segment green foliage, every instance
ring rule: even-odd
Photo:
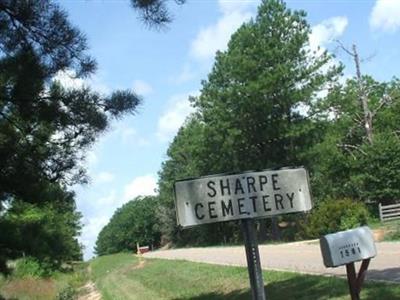
[[[172,21],[173,17],[167,8],[166,1],[160,0],[130,0],[131,3],[134,9],[138,10],[141,18],[147,25],[152,26],[159,27],[164,26]],[[178,4],[182,4],[186,2],[186,0],[174,0],[174,2]]]
[[[400,198],[400,183],[398,174],[400,141],[399,137],[400,111],[400,85],[399,80],[395,78],[388,82],[378,82],[366,75],[362,80],[365,90],[368,90],[368,102],[373,118],[373,143],[368,142],[363,125],[362,112],[359,101],[359,86],[356,79],[350,79],[343,85],[338,85],[331,89],[327,97],[319,102],[314,108],[317,113],[326,126],[325,136],[322,142],[315,144],[309,154],[312,172],[313,190],[317,198],[322,199],[329,197],[349,197],[375,203],[390,203]]]
[[[180,244],[201,244],[237,242],[240,238],[240,230],[235,222],[207,225],[182,231],[175,224],[175,211],[172,193],[173,182],[179,179],[226,172],[237,172],[294,165],[307,165],[312,158],[305,155],[311,145],[322,138],[320,126],[299,112],[299,106],[310,103],[318,98],[317,93],[338,76],[341,67],[329,67],[330,57],[326,52],[320,53],[312,53],[308,48],[310,28],[306,21],[304,12],[289,10],[281,0],[261,1],[257,15],[253,20],[242,25],[232,36],[226,51],[217,53],[212,71],[203,83],[200,96],[190,99],[196,108],[196,113],[190,117],[178,133],[168,150],[168,159],[163,164],[159,180],[161,204],[159,214],[163,236],[167,240]],[[265,221],[261,221],[260,229],[266,229]],[[260,231],[260,236],[265,239],[265,232]]]
[[[372,200],[386,204],[391,204],[395,200],[400,200],[400,175],[399,171],[400,165],[400,138],[391,132],[375,134],[374,139],[374,145],[364,144],[362,150],[364,153],[360,155],[357,164],[357,173],[352,176],[351,179],[356,187],[361,198]]]
[[[138,263],[138,257],[131,254],[125,253],[116,253],[118,254],[100,256],[94,259],[90,262],[90,266],[92,270],[92,277],[96,282],[107,276],[108,273],[114,272],[119,270],[122,268],[133,264],[134,265]]]
[[[400,220],[394,220],[387,222],[385,222],[385,224],[383,226],[380,224],[384,229],[386,233],[384,237],[384,240],[387,241],[400,241]]]
[[[130,91],[116,91],[108,95],[102,95],[86,87],[66,88],[62,86],[60,81],[63,76],[74,78],[85,78],[94,72],[97,63],[87,54],[88,48],[84,35],[69,22],[66,12],[57,4],[50,0],[37,1],[11,0],[1,0],[0,6],[0,170],[0,269],[4,270],[4,261],[8,258],[20,257],[24,254],[35,257],[43,263],[59,266],[63,261],[81,259],[81,249],[77,239],[80,229],[80,214],[76,212],[74,196],[64,188],[71,184],[87,182],[86,173],[82,165],[86,150],[95,142],[99,135],[106,131],[110,122],[127,114],[133,114],[141,101],[137,95]]]
[[[108,96],[100,95],[86,87],[65,89],[56,79],[63,75],[78,78],[91,75],[95,68],[95,61],[87,55],[87,43],[82,33],[69,23],[66,13],[56,4],[48,0],[42,1],[11,1],[7,0],[0,3],[0,21],[2,25],[0,31],[0,47],[2,51],[0,57],[0,166],[3,171],[0,176],[0,200],[18,198],[24,201],[32,201],[32,197],[41,191],[49,182],[74,183],[85,181],[85,171],[78,163],[84,156],[85,151],[107,127],[110,121],[127,113],[133,113],[140,100],[135,94],[129,91],[117,91]]]
[[[306,238],[318,238],[323,235],[349,229],[367,224],[369,217],[369,213],[364,203],[348,199],[329,199],[319,204],[310,214],[303,225],[303,232],[300,234],[304,234]]]
[[[37,204],[32,204],[21,201],[14,201],[9,209],[0,218],[0,227],[2,234],[0,237],[1,252],[6,257],[17,258],[23,255],[32,256],[40,260],[41,264],[47,264],[57,268],[65,261],[82,259],[81,248],[77,240],[78,235],[81,227],[80,221],[81,215],[76,209],[74,198],[74,194],[66,191],[57,186],[49,186],[47,190],[40,195],[43,202],[41,205]]]
[[[81,262],[77,263],[75,262],[71,265],[69,265],[69,270],[63,269],[60,271],[56,271],[52,273],[52,279],[54,279],[57,284],[58,291],[60,291],[69,286],[76,290],[86,284],[89,279],[88,267],[87,263]]]
[[[17,260],[15,264],[15,268],[12,275],[18,278],[31,277],[42,277],[46,275],[49,275],[47,270],[43,268],[38,260],[32,257],[25,257]]]
[[[107,225],[102,229],[97,238],[95,250],[98,255],[103,255],[125,251],[136,251],[136,243],[142,246],[157,246],[160,242],[160,233],[158,225],[158,220],[156,216],[156,209],[159,204],[159,201],[157,197],[148,196],[146,197],[138,197],[125,204],[115,212]]]
[[[395,232],[389,234],[387,238],[385,236],[385,240],[394,241],[400,241],[400,227],[399,225]]]
[[[73,300],[75,299],[76,291],[72,286],[65,286],[57,295],[56,300]]]
[[[87,282],[88,278],[87,265],[83,263],[79,264],[73,265],[71,270],[68,272],[52,271],[49,277],[42,278],[36,277],[38,276],[33,277],[29,275],[22,278],[21,277],[11,276],[4,280],[4,283],[0,282],[0,300],[2,295],[6,299],[34,299],[47,300],[62,299],[76,299],[76,295],[79,288],[83,286]]]
[[[314,126],[305,116],[299,113],[298,107],[312,102],[318,92],[336,76],[341,69],[333,68],[323,69],[331,59],[327,53],[317,54],[307,49],[310,30],[303,11],[290,11],[282,1],[262,1],[255,19],[239,28],[232,36],[227,51],[218,53],[212,71],[203,85],[200,96],[194,102],[205,124],[206,145],[213,172],[240,171],[304,164],[299,154],[309,147],[313,137]]]

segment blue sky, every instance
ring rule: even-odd
[[[88,80],[71,80],[67,73],[59,74],[58,79],[66,85],[89,85],[102,93],[108,93],[114,89],[132,89],[142,96],[144,100],[136,115],[114,122],[106,134],[101,137],[88,153],[86,164],[92,182],[88,185],[75,187],[78,208],[83,214],[83,228],[81,240],[85,247],[85,259],[93,256],[93,247],[98,233],[118,207],[138,195],[155,194],[157,173],[166,157],[166,151],[170,142],[185,118],[192,110],[187,100],[188,95],[197,95],[201,80],[206,78],[212,66],[214,54],[217,49],[224,50],[231,34],[243,23],[255,15],[259,0],[188,0],[186,5],[178,6],[171,2],[170,7],[176,18],[168,29],[159,31],[150,30],[138,20],[136,12],[130,8],[129,0],[59,0],[60,5],[68,12],[71,22],[86,34],[90,47],[90,52],[98,61],[98,72]],[[339,39],[347,46],[357,43],[361,57],[374,56],[362,65],[362,73],[371,75],[380,80],[388,80],[394,76],[399,76],[400,62],[400,0],[294,0],[286,2],[290,8],[304,10],[309,14],[307,18],[313,29],[310,39],[311,46],[330,50],[346,65],[345,76],[352,76],[354,72],[351,59],[338,49],[334,40]]]

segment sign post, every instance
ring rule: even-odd
[[[253,300],[265,300],[265,295],[260,258],[254,225],[254,219],[274,216],[284,214],[309,211],[312,206],[307,171],[303,168],[289,169],[269,170],[254,172],[247,172],[239,174],[230,174],[214,175],[191,179],[176,181],[174,187],[177,218],[177,223],[184,228],[205,224],[225,221],[240,220],[244,237],[247,261]]]
[[[360,300],[360,292],[371,258],[375,257],[377,254],[372,232],[367,226],[326,235],[320,238],[320,245],[325,267],[336,267],[344,265],[346,266],[346,270],[350,294],[352,300]],[[362,261],[358,276],[356,273],[354,261]]]
[[[242,230],[244,237],[245,248],[248,268],[249,277],[253,300],[264,300],[266,299],[263,279],[259,252],[257,239],[256,236],[254,220],[252,219],[242,219],[241,224]]]

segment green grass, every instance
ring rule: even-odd
[[[385,229],[388,233],[385,236],[384,240],[387,241],[400,241],[400,220],[394,220],[392,221],[383,223],[385,227]]]
[[[198,300],[246,300],[251,299],[248,278],[247,269],[240,267],[229,267],[190,262],[153,259],[147,259],[140,262],[138,258],[129,254],[118,254],[114,255],[101,257],[92,261],[91,265],[93,278],[102,295],[104,300],[132,299],[143,300],[149,299]],[[284,272],[263,271],[266,292],[269,300],[294,299],[298,300],[349,299],[347,283],[344,279],[332,277],[315,276]],[[400,299],[400,285],[368,282],[364,287],[362,294],[362,300],[373,300],[380,299],[391,300]]]
[[[384,222],[380,222],[379,220],[375,220],[374,222],[368,224],[369,227],[374,230],[381,229],[385,231],[384,241],[400,241],[400,220],[395,220]]]
[[[78,290],[78,288],[85,284],[88,279],[87,268],[87,263],[81,263],[74,266],[73,271],[67,272],[54,272],[50,278],[38,278],[30,277],[18,278],[11,276],[6,278],[0,274],[0,299],[4,298],[7,299],[30,300],[52,300],[56,299],[57,295],[62,292],[68,290]]]

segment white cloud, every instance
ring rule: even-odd
[[[340,16],[334,17],[323,21],[317,25],[312,28],[312,32],[309,38],[310,46],[311,50],[317,51],[319,47],[323,48],[336,39],[338,39],[344,32],[347,27],[348,23],[347,17]]]
[[[149,146],[151,144],[150,140],[147,139],[142,137],[139,137],[136,141],[137,145],[141,146],[142,147]]]
[[[348,21],[347,17],[343,16],[338,16],[327,19],[316,25],[311,28],[311,33],[309,37],[309,49],[314,52],[318,55],[322,55],[323,53],[329,45],[339,39],[344,33],[348,25]],[[327,64],[322,67],[321,72],[324,73],[331,68],[339,65],[339,61],[333,57]],[[324,91],[318,95],[321,96],[326,92]]]
[[[230,37],[242,24],[250,19],[252,15],[252,9],[254,6],[254,1],[227,1],[219,0],[218,3],[223,16],[214,24],[200,30],[197,36],[191,44],[191,55],[197,59],[202,60],[208,60],[213,58],[217,50],[223,51],[226,50]]]
[[[147,175],[146,175],[134,178],[130,183],[125,186],[124,190],[124,194],[123,198],[125,202],[133,199],[138,196],[156,195],[157,184],[157,180],[155,176],[151,174]]]
[[[218,2],[220,9],[224,14],[228,14],[232,12],[243,11],[245,11],[249,9],[249,7],[254,6],[255,1],[253,0],[242,0],[238,1],[230,0],[218,0]]]
[[[150,141],[139,134],[136,129],[132,127],[130,120],[118,120],[118,122],[114,124],[110,133],[106,138],[109,139],[114,139],[122,142],[125,147],[127,145],[132,146],[137,146],[141,147],[150,145]]]
[[[85,160],[89,166],[93,166],[97,164],[98,162],[98,157],[95,151],[96,151],[96,149],[92,149],[87,152],[85,156],[86,158]]]
[[[96,76],[91,76],[89,79],[85,80],[87,84],[88,85],[95,91],[102,94],[109,94],[111,93],[111,89],[100,77],[95,75]]]
[[[130,127],[126,127],[125,125],[121,123],[121,126],[117,129],[116,134],[120,136],[121,139],[124,144],[127,144],[133,141],[137,136],[137,132],[134,128]]]
[[[133,84],[133,88],[134,92],[140,95],[145,96],[146,96],[152,93],[153,91],[153,90],[152,86],[148,83],[142,80],[135,80]]]
[[[95,91],[102,94],[106,94],[110,93],[110,89],[98,76],[94,75],[88,78],[83,79],[81,78],[76,78],[74,70],[63,70],[65,71],[60,71],[53,77],[53,81],[58,81],[64,88],[71,89],[78,89],[84,87],[89,87]]]
[[[82,230],[82,234],[80,238],[80,242],[84,245],[85,249],[84,254],[84,259],[86,260],[91,258],[92,256],[92,249],[94,248],[97,237],[102,228],[108,223],[110,216],[107,216],[103,215],[105,216],[99,216],[87,218],[84,223],[84,226]]]
[[[101,172],[95,176],[95,182],[98,183],[106,183],[111,182],[115,179],[115,175],[114,174],[109,172],[104,171],[102,172]]]
[[[113,211],[120,202],[122,202],[123,201],[118,199],[120,198],[118,198],[115,190],[111,190],[108,194],[104,196],[97,199],[96,200],[96,208],[97,206],[99,212],[103,213],[104,211],[109,212],[110,210]]]
[[[198,95],[198,92],[194,92],[192,93],[182,94],[173,96],[169,102],[169,108],[163,114],[160,118],[158,122],[158,129],[157,134],[158,138],[162,141],[167,141],[173,137],[177,132],[184,122],[186,118],[190,113],[194,112],[194,108],[190,105],[189,98],[190,95],[194,96]]]
[[[177,84],[181,84],[189,81],[195,78],[196,76],[196,74],[190,65],[191,64],[186,63],[179,74],[175,76],[171,76],[170,81],[173,83]]]
[[[85,82],[83,79],[79,78],[75,78],[75,73],[71,70],[68,70],[64,71],[60,71],[54,76],[53,81],[57,81],[65,88],[81,88],[85,86]]]
[[[125,142],[127,142],[133,138],[137,133],[135,129],[131,128],[126,128],[121,132],[122,138],[122,140]]]
[[[377,0],[373,9],[371,13],[369,21],[370,23],[370,27],[374,30],[381,30],[385,32],[394,32],[400,28],[400,1],[396,0]]]

